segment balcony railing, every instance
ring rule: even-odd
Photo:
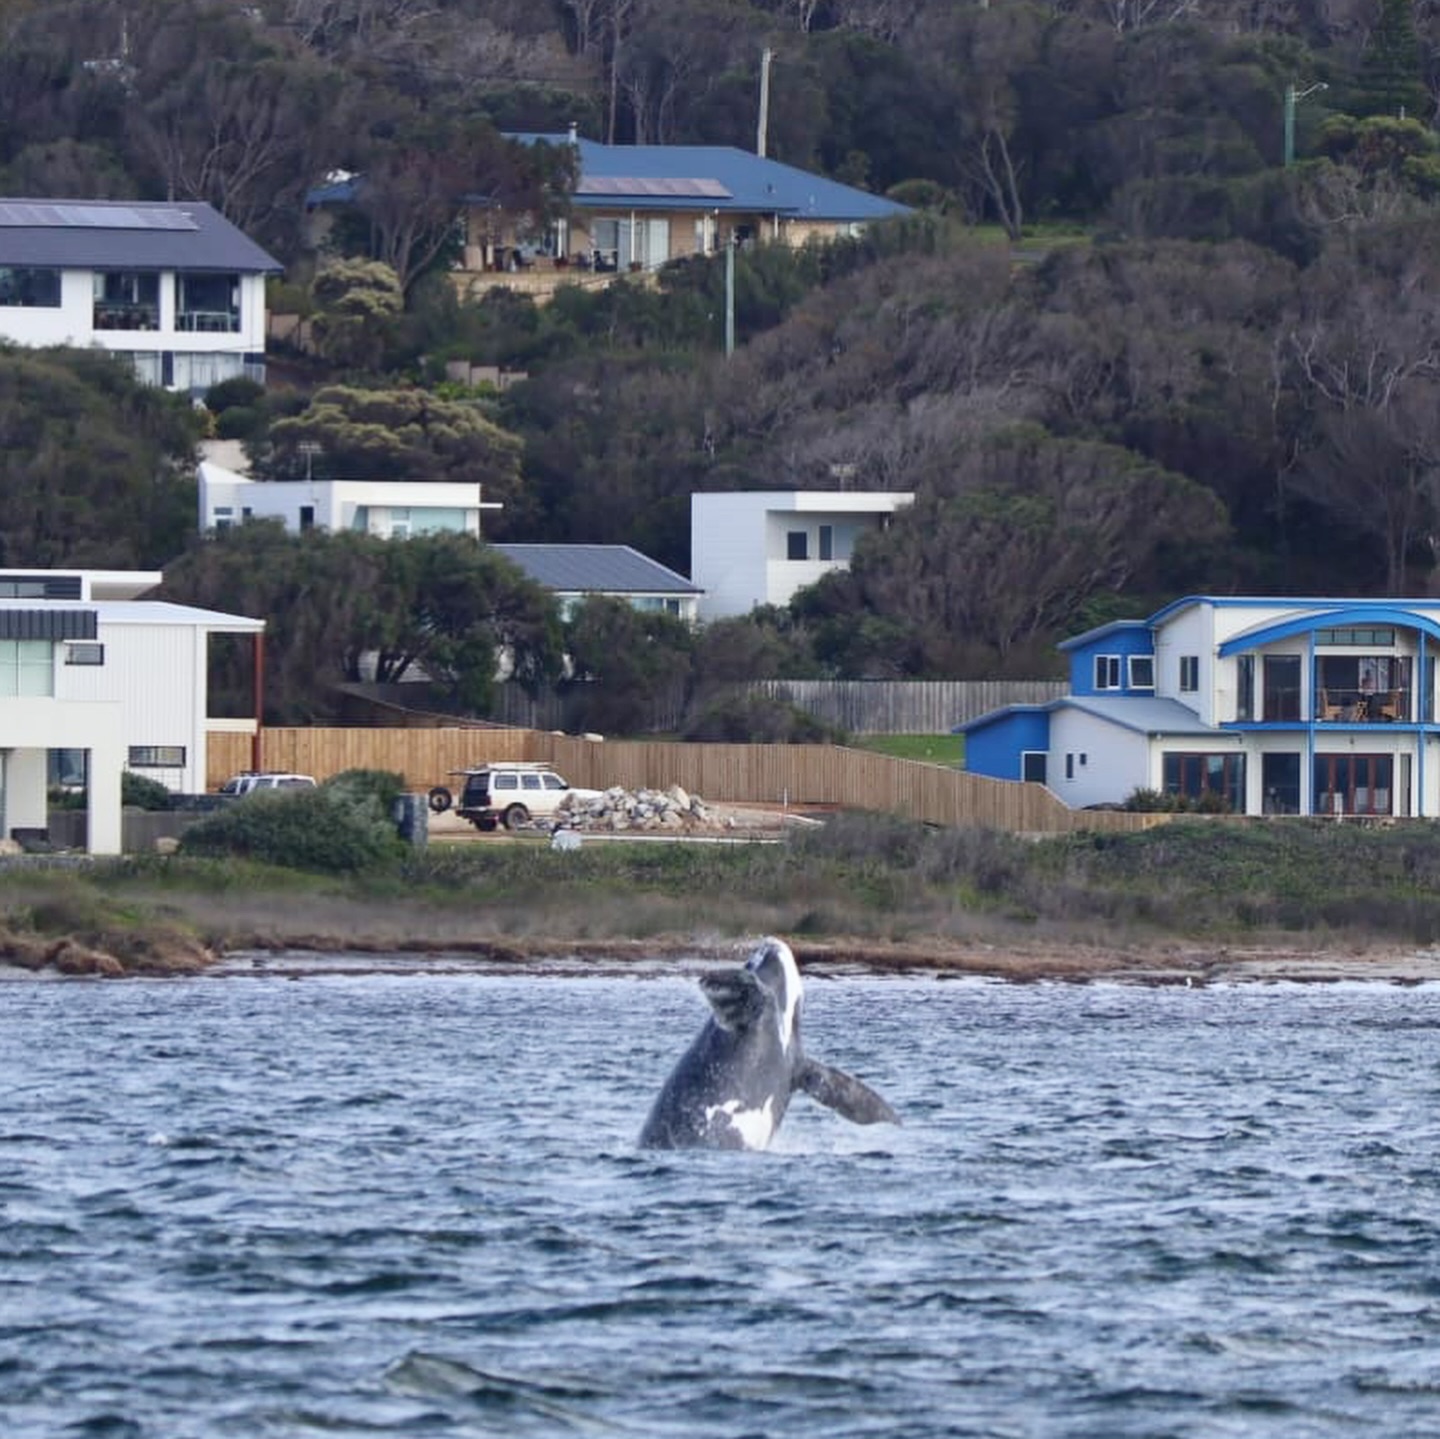
[[[186,332],[221,333],[238,333],[240,329],[240,317],[238,311],[197,310],[179,311],[176,317],[176,330]]]
[[[1408,688],[1370,692],[1321,688],[1316,693],[1315,718],[1320,723],[1390,723],[1407,721],[1412,713],[1411,692]]]

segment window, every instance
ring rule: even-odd
[[[65,665],[104,666],[104,645],[96,642],[69,642],[65,648]]]
[[[1121,657],[1114,655],[1096,655],[1094,663],[1094,686],[1096,690],[1121,689]]]
[[[1075,776],[1075,757],[1073,753],[1067,753],[1065,757],[1065,778],[1068,780],[1073,780]]]
[[[542,776],[543,786],[546,790],[555,790],[562,791],[569,788],[565,781],[558,775],[547,773]]]
[[[214,529],[218,531],[230,529],[234,524],[234,512],[232,506],[216,506],[214,510]]]
[[[1301,659],[1299,655],[1270,655],[1263,658],[1263,721],[1270,722],[1298,721],[1300,717],[1300,689]]]
[[[1323,815],[1387,815],[1392,813],[1393,758],[1388,754],[1317,754],[1314,759],[1313,776],[1314,812]]]
[[[125,271],[96,271],[93,276],[93,327],[98,330],[157,330],[159,326],[159,275],[153,272]]]
[[[0,644],[0,697],[36,697],[53,695],[53,642],[46,640],[2,640]]]
[[[518,777],[512,773],[500,773],[491,776],[491,788],[495,790],[519,790]]]
[[[1182,693],[1194,693],[1199,691],[1199,657],[1195,655],[1185,655],[1180,657],[1179,664],[1179,688]]]
[[[1358,627],[1338,629],[1320,629],[1315,632],[1316,645],[1329,646],[1392,646],[1394,642],[1394,629],[1387,627]]]
[[[299,508],[299,527],[302,532],[313,530],[315,523],[315,507],[307,505]]]
[[[521,776],[521,785],[524,790],[537,791],[543,788],[542,781],[539,774],[528,773]]]
[[[412,513],[409,507],[392,507],[390,511],[390,518],[391,522],[390,535],[391,539],[406,539],[410,537],[412,530]]]
[[[1021,754],[1022,780],[1042,784],[1047,783],[1047,753],[1043,751],[1026,751]]]
[[[833,526],[829,525],[820,525],[818,533],[818,552],[820,561],[830,561],[834,559]]]
[[[1208,801],[1236,813],[1244,813],[1245,756],[1234,753],[1202,753],[1168,752],[1162,756],[1163,787],[1166,794],[1183,796],[1196,801]]]
[[[0,307],[59,308],[61,304],[61,274],[60,269],[19,267],[0,267]]]
[[[1250,721],[1254,719],[1255,681],[1254,655],[1237,656],[1237,690],[1236,719],[1240,721]]]
[[[131,768],[184,768],[186,761],[186,750],[184,746],[168,745],[141,745],[128,747],[128,763]]]
[[[789,531],[786,536],[787,552],[787,559],[793,561],[803,561],[808,559],[808,534],[804,531]]]
[[[204,333],[238,333],[240,326],[240,279],[238,274],[191,272],[174,276],[176,323],[177,330]]]
[[[1130,689],[1154,689],[1154,662],[1152,656],[1130,656],[1128,662],[1128,675]]]

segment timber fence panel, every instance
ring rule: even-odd
[[[960,724],[1007,705],[1047,703],[1066,694],[1069,687],[1065,680],[891,681],[766,680],[741,686],[742,692],[759,694],[788,703],[821,721],[850,734],[947,734]]]
[[[453,772],[493,760],[548,761],[573,784],[586,788],[664,789],[676,784],[710,802],[831,806],[890,813],[941,826],[975,825],[1032,834],[1093,830],[1132,832],[1170,821],[1171,815],[1070,810],[1043,785],[997,780],[938,765],[839,746],[711,744],[593,740],[532,730],[414,729],[267,729],[263,735],[264,768],[312,774],[321,781],[350,768],[399,771],[410,791],[457,787]],[[218,734],[210,737],[210,789],[249,763],[249,736]]]

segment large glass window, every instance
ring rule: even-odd
[[[1390,722],[1408,720],[1413,712],[1411,682],[1412,666],[1411,657],[1388,655],[1318,656],[1316,663],[1316,719],[1329,722]]]
[[[1301,658],[1297,655],[1274,655],[1263,657],[1263,720],[1267,722],[1299,721],[1300,717]]]
[[[175,294],[176,328],[183,331],[217,333],[237,333],[240,328],[240,278],[238,274],[202,272],[182,274],[175,277]]]
[[[46,640],[0,640],[0,697],[33,697],[54,695],[53,642]]]
[[[1301,757],[1298,752],[1284,753],[1266,753],[1262,758],[1262,812],[1268,815],[1300,814],[1300,799]]]
[[[93,325],[96,330],[155,330],[159,328],[159,275],[152,272],[120,271],[96,271],[93,277]]]
[[[1393,757],[1388,755],[1344,754],[1316,754],[1314,762],[1314,812],[1323,815],[1387,815],[1392,813]]]
[[[32,267],[0,267],[0,307],[59,308],[61,304],[61,273],[59,269]]]
[[[1245,757],[1237,753],[1167,752],[1162,761],[1164,791],[1168,794],[1182,796],[1197,801],[1208,800],[1235,813],[1244,811]]]

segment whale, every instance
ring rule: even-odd
[[[764,1150],[778,1132],[793,1094],[800,1092],[857,1124],[900,1123],[898,1115],[881,1096],[855,1077],[806,1056],[801,1039],[802,980],[793,953],[784,941],[768,936],[759,943],[742,968],[701,976],[700,985],[712,1014],[665,1081],[639,1134],[641,1148],[663,1149]]]

